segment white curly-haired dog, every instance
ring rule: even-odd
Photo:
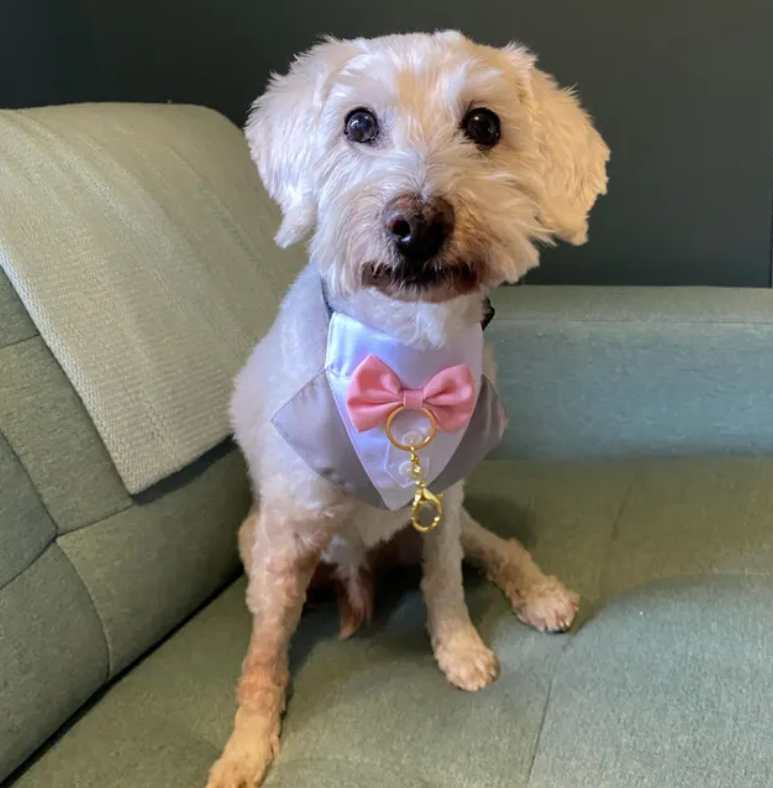
[[[255,104],[245,132],[262,180],[284,215],[276,242],[285,247],[311,233],[309,265],[293,285],[269,334],[256,348],[237,380],[231,411],[236,438],[247,460],[257,503],[240,532],[241,553],[249,576],[247,603],[253,617],[253,631],[240,682],[234,730],[209,779],[209,788],[248,788],[260,784],[277,749],[288,674],[288,643],[299,619],[308,586],[317,571],[338,583],[346,635],[371,612],[369,574],[376,548],[410,531],[418,541],[431,645],[440,668],[456,687],[476,691],[495,679],[499,664],[470,621],[462,585],[462,556],[476,564],[504,591],[521,621],[544,630],[565,630],[574,619],[578,599],[554,578],[544,575],[519,543],[500,539],[475,522],[463,505],[464,455],[475,459],[501,436],[502,425],[491,427],[498,414],[491,355],[484,351],[481,328],[490,289],[517,280],[538,262],[537,244],[559,238],[578,245],[586,241],[588,211],[605,188],[608,148],[571,92],[559,88],[521,45],[494,48],[475,44],[456,31],[342,41],[327,39],[297,59],[286,76],[276,76]],[[408,527],[414,478],[394,477],[395,451],[385,442],[383,425],[356,421],[351,391],[338,385],[353,358],[362,362],[364,348],[383,347],[398,369],[405,356],[428,375],[447,362],[464,371],[443,433],[441,397],[437,398],[438,454],[429,454],[428,481],[439,480],[449,463],[457,466],[443,485],[443,520],[437,528],[421,536]],[[415,434],[429,399],[424,379],[400,390]],[[383,401],[362,405],[356,416],[368,420]],[[387,364],[370,382],[397,379]]]

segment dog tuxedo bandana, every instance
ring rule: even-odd
[[[418,452],[427,488],[437,495],[466,477],[501,440],[509,419],[492,384],[483,373],[483,330],[493,314],[491,307],[483,324],[471,327],[452,343],[441,348],[422,349],[408,346],[344,314],[332,310],[324,298],[330,316],[325,367],[273,416],[272,422],[285,439],[313,470],[350,494],[376,507],[399,511],[412,502],[417,485],[408,452],[395,446],[387,437],[387,426],[395,441],[406,446],[421,444],[434,431],[432,441]]]

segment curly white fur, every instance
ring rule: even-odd
[[[246,522],[241,537],[242,554],[249,574],[248,605],[254,616],[253,638],[244,664],[234,731],[221,758],[211,770],[209,788],[252,788],[261,782],[276,749],[288,675],[286,651],[310,582],[321,559],[346,586],[349,603],[357,606],[357,579],[375,548],[405,529],[406,513],[377,510],[348,497],[306,465],[270,424],[272,415],[324,366],[328,319],[319,288],[323,276],[336,308],[411,345],[437,348],[481,318],[486,293],[504,281],[515,281],[538,262],[537,244],[560,238],[578,245],[587,238],[587,213],[605,186],[608,149],[573,95],[536,68],[534,56],[518,45],[497,49],[473,43],[455,31],[346,41],[327,40],[298,58],[287,75],[274,77],[266,93],[256,101],[245,133],[266,188],[283,210],[277,243],[286,246],[311,233],[310,264],[292,287],[269,334],[256,348],[236,382],[232,413],[235,436],[246,457],[258,505]],[[572,624],[578,600],[556,580],[543,575],[520,544],[501,540],[478,525],[463,508],[462,484],[445,492],[445,520],[421,545],[430,638],[438,663],[452,683],[475,691],[495,678],[498,662],[472,626],[464,600],[461,573],[462,553],[479,565],[509,598],[521,619],[542,629],[563,630]],[[383,211],[390,201],[406,194],[425,199],[441,196],[453,206],[456,226],[436,265],[445,270],[473,261],[477,278],[473,289],[396,294],[365,285],[365,266],[395,267],[395,251],[383,229]],[[461,119],[472,106],[490,108],[501,120],[501,140],[492,150],[482,151],[460,132]],[[346,115],[357,107],[368,107],[382,124],[376,145],[355,145],[342,134]],[[493,378],[493,362],[488,355],[486,373]]]

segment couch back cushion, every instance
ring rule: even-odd
[[[228,441],[187,467],[136,497],[128,494],[84,406],[21,303],[8,279],[0,273],[0,781],[18,766],[106,682],[138,658],[233,577],[238,568],[235,532],[249,504],[250,495],[243,460]],[[241,133],[209,110],[187,111],[186,122],[208,134],[214,122],[231,128],[225,136],[251,167]],[[214,227],[223,218],[214,214],[201,217],[203,233],[208,221]],[[278,294],[265,316],[267,326],[280,301]],[[279,265],[274,261],[257,261],[256,265]],[[170,108],[159,106],[152,111],[169,112]],[[288,283],[295,273],[287,268]],[[0,223],[3,215],[0,190]]]

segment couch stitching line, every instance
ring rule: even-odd
[[[58,535],[58,528],[56,522],[52,516],[39,490],[32,477],[9,438],[0,427],[0,436],[7,446],[14,460],[16,461],[26,477],[40,504],[49,520],[53,533],[47,540],[43,547],[32,560],[31,560],[19,571],[14,574],[9,580],[4,583],[0,584],[0,591],[20,576],[30,568],[56,540]]]
[[[634,467],[632,474],[615,517],[607,546],[599,573],[597,595],[600,599],[602,593],[607,567],[614,543],[618,535],[620,523],[623,515],[628,505],[633,488],[638,476],[638,468]]]
[[[81,584],[90,602],[96,618],[99,622],[103,637],[105,647],[106,661],[106,670],[102,685],[108,681],[112,673],[113,665],[113,655],[104,621],[99,612],[90,588],[78,570],[71,558],[62,546],[58,544],[58,538],[56,544],[62,554],[70,565]]]
[[[101,524],[112,518],[128,511],[135,507],[135,502],[130,502],[129,504],[120,508],[105,513],[94,520],[69,529],[63,532],[58,532],[57,538],[65,538],[71,534],[77,533],[81,531]]]
[[[12,579],[15,579],[28,570],[52,544],[56,544],[61,553],[67,560],[84,589],[89,599],[102,632],[105,647],[107,670],[105,681],[109,678],[112,667],[112,655],[105,625],[103,618],[100,616],[90,590],[70,558],[58,543],[60,535],[56,520],[52,515],[32,476],[20,457],[13,444],[0,426],[0,435],[8,446],[11,453],[24,472],[37,496],[40,503],[50,520],[54,532],[54,536],[41,553]],[[8,584],[3,584],[3,588]]]
[[[43,555],[51,546],[51,545],[56,543],[56,537],[54,536],[47,541],[40,551],[37,552],[33,558],[4,582],[0,584],[0,594],[7,587],[29,570]]]
[[[537,735],[535,739],[534,747],[532,751],[526,781],[526,787],[531,784],[532,775],[543,734],[546,719],[552,695],[554,684],[558,670],[559,665],[568,646],[574,636],[573,634],[562,647],[556,660],[556,664],[552,675],[549,682],[548,689]]]
[[[61,526],[50,510],[41,491],[36,484],[33,477],[19,455],[8,436],[0,426],[0,435],[5,441],[14,457],[24,471],[41,504],[46,512],[54,528],[55,535],[51,541],[55,541],[62,535],[75,532],[82,529],[99,523],[106,519],[129,509],[134,505],[134,501],[130,499],[130,503],[122,508],[106,512],[93,521],[62,531]],[[25,338],[0,347],[0,357],[6,348],[10,348],[35,339],[40,339],[46,348],[45,342],[39,333],[29,337]]]
[[[0,353],[5,350],[19,345],[41,337],[38,333],[25,337],[21,339],[18,339],[6,344],[0,345]]]
[[[553,673],[550,680],[538,732],[532,752],[527,776],[526,785],[530,786],[537,755],[539,750],[544,730],[545,723],[552,696],[553,688],[560,664],[567,648],[573,637],[572,635],[564,645],[558,655]],[[609,540],[602,564],[598,582],[598,594],[600,597],[605,569],[619,525],[622,516],[632,492],[637,473],[636,469],[634,469],[615,516]]]

